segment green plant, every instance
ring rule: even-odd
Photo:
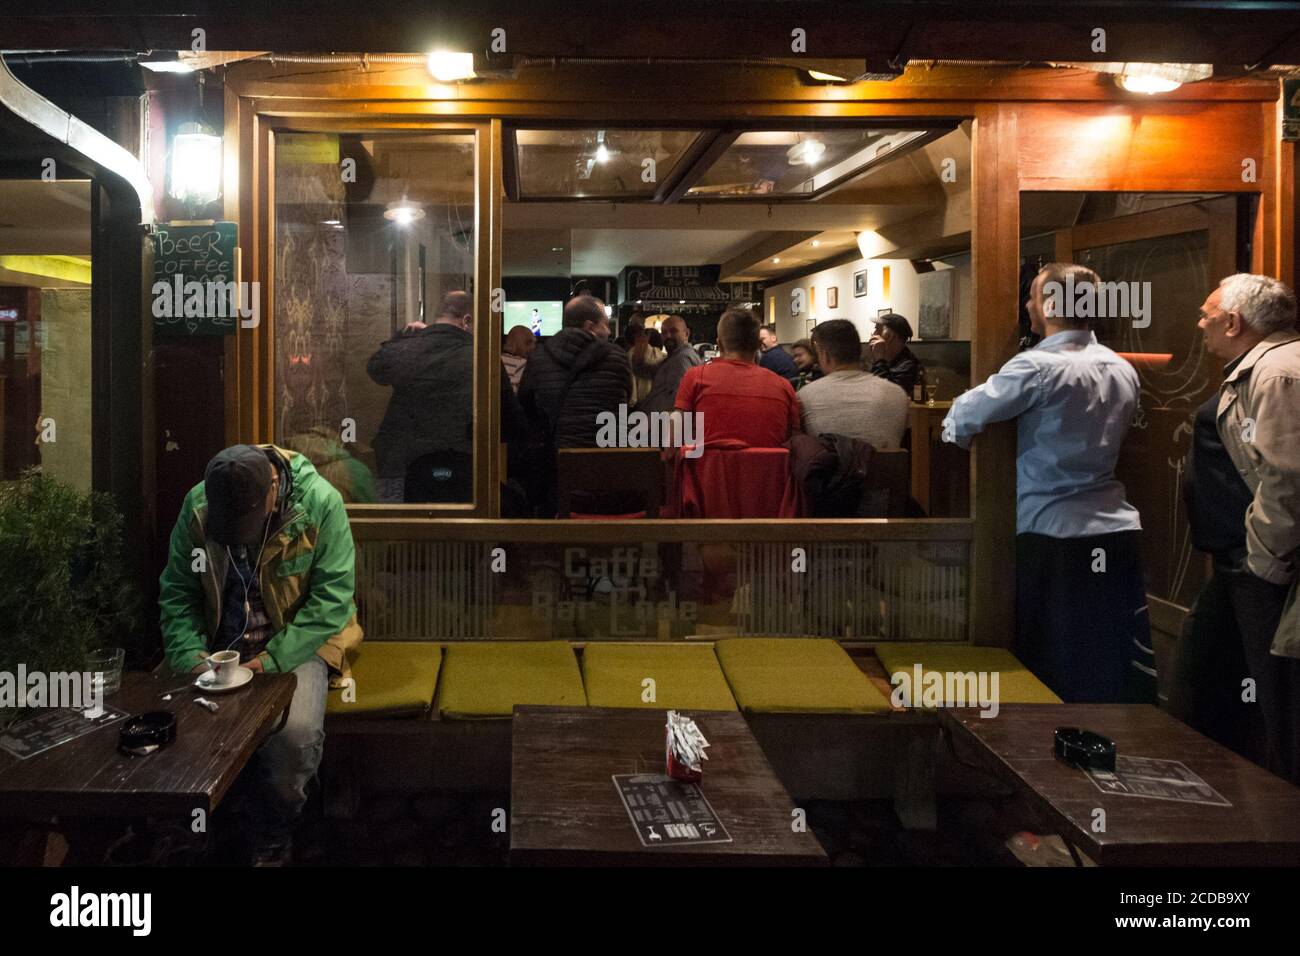
[[[14,673],[20,662],[30,671],[81,670],[87,652],[95,647],[124,645],[138,629],[140,596],[122,558],[122,519],[109,495],[83,492],[31,470],[15,481],[0,483],[0,669]]]

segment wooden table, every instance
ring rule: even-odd
[[[672,847],[642,847],[611,776],[617,774],[664,772],[665,711],[636,709],[515,707],[513,721],[510,845],[511,863],[611,865],[825,865],[828,858],[811,832],[793,832],[795,805],[777,779],[742,716],[735,712],[690,712],[710,744],[701,789],[734,842]]]
[[[160,678],[148,673],[124,673],[121,691],[106,698],[104,704],[133,714],[166,709],[177,715],[177,739],[172,743],[145,757],[123,755],[117,749],[121,721],[105,725],[88,734],[23,761],[0,750],[0,817],[47,820],[53,817],[79,818],[189,817],[196,808],[209,813],[217,806],[254,752],[287,714],[297,681],[293,675],[258,674],[245,689],[207,697],[220,705],[215,714],[192,702],[198,694],[183,677]],[[183,687],[169,702],[161,699],[163,692]]]
[[[963,760],[975,751],[990,768],[1013,785],[1061,836],[1102,865],[1295,865],[1300,862],[1300,789],[1273,775],[1150,705],[1020,705],[1002,705],[997,718],[980,718],[977,710],[955,709],[941,711],[941,722]],[[1053,753],[1053,732],[1063,725],[1099,732],[1116,742],[1118,754],[1180,761],[1231,803],[1231,808],[1101,792],[1084,772],[1057,759]],[[1105,810],[1105,833],[1092,831],[1096,809]]]
[[[931,511],[931,488],[932,472],[931,457],[933,445],[941,440],[942,423],[952,405],[951,401],[937,402],[933,405],[913,402],[909,403],[909,420],[911,435],[912,496],[927,514]]]

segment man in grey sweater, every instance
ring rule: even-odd
[[[649,413],[658,412],[670,412],[674,409],[677,392],[682,379],[688,369],[703,364],[703,360],[690,344],[690,331],[684,319],[676,315],[669,315],[663,322],[660,329],[667,357],[654,364],[645,363],[645,357],[648,350],[643,342],[634,347],[629,355],[634,374],[641,375],[650,374],[652,382],[650,391],[636,406],[637,410]]]
[[[820,366],[826,374],[821,379],[807,384],[797,392],[804,430],[808,435],[837,434],[859,439],[878,449],[895,449],[900,446],[908,415],[908,397],[899,385],[860,369],[861,343],[857,328],[849,320],[837,319],[818,324],[813,330],[812,341]]]

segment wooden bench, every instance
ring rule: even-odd
[[[515,705],[584,706],[741,711],[788,791],[804,799],[892,798],[906,824],[932,827],[937,751],[937,713],[891,705],[889,676],[914,657],[939,667],[955,653],[959,662],[996,665],[1005,676],[1023,669],[1009,653],[964,646],[882,644],[883,657],[851,656],[833,639],[786,637],[731,637],[668,643],[571,643],[560,641],[364,642],[355,654],[353,700],[345,703],[342,691],[331,691],[327,714],[325,777],[333,811],[345,814],[358,803],[361,788],[376,792],[460,791],[501,793],[510,787],[510,714]],[[1028,686],[1011,679],[1003,684],[1021,701]]]

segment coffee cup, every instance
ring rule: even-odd
[[[240,665],[240,655],[238,651],[230,650],[215,652],[206,659],[212,675],[211,681],[214,685],[221,686],[229,685],[236,679]]]

